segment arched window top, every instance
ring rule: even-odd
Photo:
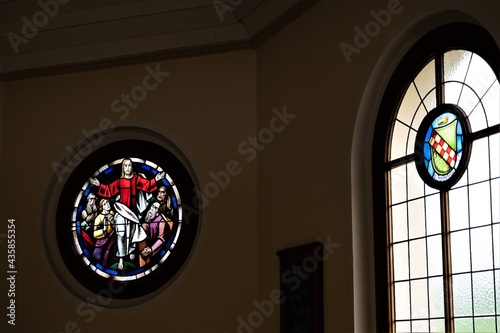
[[[452,24],[434,30],[417,42],[403,59],[393,75],[383,98],[377,122],[373,149],[374,211],[377,282],[377,324],[379,331],[398,332],[445,331],[498,332],[500,328],[500,196],[500,91],[499,78],[500,50],[489,34],[479,27],[468,24]]]

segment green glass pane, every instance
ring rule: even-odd
[[[394,285],[395,311],[397,320],[406,320],[410,319],[410,295],[409,282],[395,282]]]
[[[474,326],[475,332],[495,332],[495,326],[496,326],[494,317],[487,317],[485,318],[475,318],[474,321]]]
[[[419,175],[415,165],[415,163],[411,163],[407,165],[408,183],[408,200],[410,200],[416,198],[423,197],[424,195],[424,182]]]
[[[454,312],[456,316],[472,316],[472,307],[471,284],[471,274],[461,274],[459,275],[454,275],[453,278]]]
[[[470,51],[460,50],[452,50],[444,54],[444,71],[445,81],[450,81],[452,80],[461,81],[465,80],[468,67],[471,60],[472,54]]]
[[[473,322],[472,318],[457,318],[454,320],[455,326],[455,333],[468,333],[473,332],[474,328]]]
[[[392,237],[392,241],[395,242],[403,241],[408,239],[407,213],[407,204],[403,203],[392,207],[392,230],[393,228]]]
[[[414,279],[415,278],[423,277],[427,276],[427,271],[426,248],[426,244],[425,239],[415,240],[410,242],[410,278]]]
[[[450,230],[458,230],[468,228],[469,226],[468,215],[469,217],[468,202],[468,195],[467,188],[463,187],[449,191]]]
[[[441,218],[440,199],[438,194],[433,194],[435,195],[430,195],[425,198],[426,225],[427,231],[427,235],[432,235],[441,233]]]
[[[394,280],[396,281],[403,280],[407,280],[409,277],[408,253],[408,242],[403,242],[405,243],[400,243],[393,245],[394,273]]]
[[[427,286],[427,279],[423,279],[410,282],[411,286],[411,311],[412,319],[428,318],[429,316],[428,302],[427,293],[428,293]]]
[[[469,186],[470,215],[470,221],[471,227],[485,225],[491,223],[491,206],[490,185],[488,181],[484,183],[477,184]]]
[[[406,201],[407,197],[406,186],[406,179],[407,175],[406,170],[406,166],[402,164],[402,166],[392,169],[390,173],[391,187],[391,194],[392,204],[402,203],[400,202]]]
[[[443,272],[442,244],[441,236],[432,236],[427,239],[428,253],[428,266],[429,276],[441,275]]]
[[[434,332],[438,333],[445,332],[445,320],[443,319],[440,319],[436,320],[430,320],[430,332]]]
[[[433,318],[440,317],[444,317],[444,296],[443,277],[438,277],[429,279],[429,295],[430,317]]]
[[[487,315],[494,314],[495,312],[494,285],[493,274],[492,270],[487,272],[473,273],[472,277],[473,283],[474,315]]]
[[[472,267],[473,271],[492,269],[493,267],[492,231],[492,227],[490,226],[472,229],[470,233],[471,241]]]
[[[469,238],[469,233],[468,229],[463,231],[455,232],[451,233],[451,241],[452,263],[452,273],[468,272],[471,268],[470,263]]]
[[[420,199],[416,200],[408,202],[409,215],[408,213],[409,219],[409,239],[412,239],[425,236],[425,216],[424,203],[424,199]]]

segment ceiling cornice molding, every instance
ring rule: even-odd
[[[210,25],[205,28],[189,29],[176,31],[166,34],[143,36],[136,38],[117,40],[95,44],[57,48],[56,44],[49,48],[13,56],[6,54],[4,47],[4,56],[0,55],[0,80],[3,82],[24,79],[58,75],[137,64],[244,50],[255,49],[270,39],[287,25],[299,17],[322,0],[246,0],[245,6],[238,8],[231,8],[231,12],[220,21],[220,25],[216,26]],[[213,8],[205,6],[207,15],[218,15],[217,11]],[[254,33],[249,32],[246,24],[251,24]],[[268,17],[259,21],[264,12]],[[213,18],[207,17],[202,19],[213,22]],[[2,63],[8,64],[2,72]],[[242,14],[238,19],[239,10]],[[208,0],[213,5],[213,0]],[[227,0],[222,2],[227,5]],[[49,30],[46,35],[51,35]],[[85,60],[85,55],[90,58]],[[147,50],[141,52],[136,50]]]

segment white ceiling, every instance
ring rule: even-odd
[[[256,47],[292,20],[319,1],[315,0],[109,0],[0,0],[0,81],[51,74],[158,59],[164,59]]]

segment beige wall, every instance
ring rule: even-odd
[[[158,64],[148,64],[68,75],[10,82],[5,84],[5,100],[2,155],[1,194],[2,207],[1,218],[4,223],[9,216],[15,218],[17,226],[17,323],[15,332],[63,332],[67,321],[75,321],[84,332],[159,332],[167,326],[174,332],[222,332],[231,330],[233,320],[240,313],[245,312],[257,294],[257,275],[256,177],[256,163],[243,164],[242,173],[232,178],[230,184],[211,200],[204,213],[203,225],[197,246],[189,264],[176,281],[163,293],[149,303],[123,311],[105,310],[93,319],[77,314],[76,310],[81,301],[66,291],[47,267],[43,248],[39,240],[42,205],[48,181],[53,175],[51,163],[64,155],[66,146],[74,144],[82,138],[82,130],[92,130],[98,126],[101,119],[108,118],[120,126],[119,113],[112,113],[110,103],[142,82],[148,65],[155,69]],[[174,136],[190,154],[200,177],[207,183],[211,181],[208,173],[224,170],[229,160],[241,160],[236,148],[256,127],[256,85],[255,52],[247,51],[158,63],[160,69],[171,74],[136,107],[123,122],[147,127],[158,127]],[[2,320],[1,326],[4,333],[7,320]],[[2,291],[7,287],[2,279]]]

